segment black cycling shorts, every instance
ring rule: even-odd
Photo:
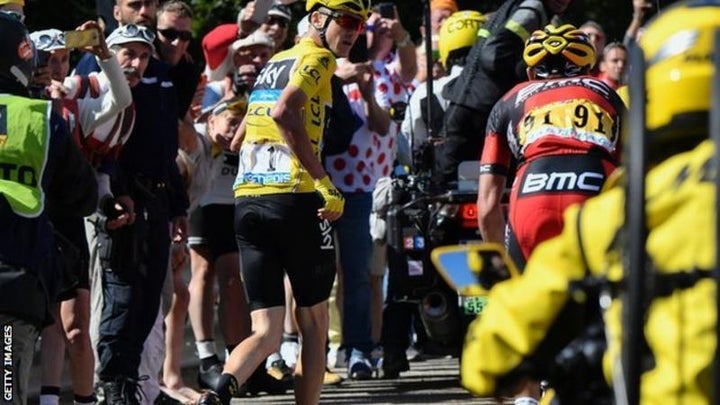
[[[225,254],[239,252],[235,240],[233,225],[234,209],[233,204],[209,204],[209,205],[198,207],[191,213],[189,222],[190,230],[188,243],[190,247],[199,246],[206,246],[209,250],[213,260]]]
[[[314,193],[305,194],[284,194],[236,198],[235,210],[235,231],[241,259],[241,270],[247,298],[251,310],[281,306],[285,305],[283,282],[284,272],[289,276],[297,306],[309,307],[328,299],[335,278],[335,247],[330,222],[318,218],[317,211],[322,205],[320,197]]]

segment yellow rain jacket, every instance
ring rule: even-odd
[[[646,314],[645,337],[653,358],[653,367],[642,375],[641,400],[643,404],[707,404],[711,397],[711,367],[716,345],[715,326],[716,319],[715,282],[708,276],[714,265],[715,249],[714,167],[710,159],[714,150],[711,141],[705,141],[693,150],[667,159],[650,171],[647,178],[647,225],[649,229],[647,249],[652,260],[651,270],[662,275],[682,273],[703,274],[690,285],[671,289],[669,293],[657,296],[652,300]],[[499,284],[491,291],[485,312],[470,325],[463,352],[461,375],[463,385],[476,395],[487,396],[499,393],[498,381],[518,368],[539,346],[563,309],[569,302],[569,283],[583,279],[588,274],[605,277],[612,281],[621,281],[622,274],[619,235],[624,219],[624,191],[620,181],[606,191],[581,206],[570,207],[565,214],[565,226],[562,234],[540,245],[533,253],[522,276]],[[607,382],[612,384],[612,373],[620,367],[621,338],[622,334],[620,300],[616,297],[605,315],[609,346],[604,358],[604,371]]]

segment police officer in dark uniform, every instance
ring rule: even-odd
[[[91,244],[100,260],[91,271],[101,271],[103,305],[96,346],[99,366],[97,372],[108,404],[137,404],[138,370],[144,343],[158,315],[162,289],[167,271],[171,238],[169,228],[172,224],[173,240],[179,242],[186,238],[188,198],[175,161],[178,147],[178,117],[176,92],[168,75],[168,65],[151,56],[141,80],[131,88],[136,115],[133,131],[111,172],[111,191],[124,205],[123,210],[131,217],[127,225],[111,231],[107,231],[100,214],[93,237],[97,237],[98,244]],[[136,41],[154,43],[155,35],[148,28],[127,23],[116,30],[107,40],[112,49],[113,35],[125,38],[117,43]],[[85,74],[98,69],[94,58],[85,56],[76,69],[76,73]]]
[[[35,342],[42,327],[52,322],[48,306],[55,301],[61,283],[62,265],[46,207],[80,216],[89,215],[97,206],[97,187],[92,167],[83,157],[68,133],[63,119],[52,112],[50,101],[30,99],[28,89],[34,67],[35,52],[24,25],[13,16],[0,11],[0,111],[0,234],[0,319],[4,340],[4,359],[12,358],[12,365],[4,365],[4,376],[12,379],[10,391],[4,390],[3,401],[15,404],[25,404],[27,397],[27,386]]]

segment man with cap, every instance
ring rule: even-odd
[[[49,305],[56,300],[64,263],[60,259],[47,210],[50,203],[56,209],[72,212],[79,217],[92,213],[97,203],[97,188],[92,168],[82,156],[69,135],[62,119],[53,112],[49,101],[28,98],[28,89],[33,73],[35,52],[26,28],[17,18],[0,12],[0,122],[0,167],[4,168],[0,177],[0,293],[0,322],[10,353],[6,352],[4,374],[5,387],[3,399],[6,403],[25,404],[35,344],[41,328],[52,322]]]
[[[110,232],[97,221],[91,232],[91,251],[94,255],[93,270],[99,277],[93,278],[101,283],[102,301],[96,348],[99,362],[97,372],[108,404],[135,404],[139,365],[143,344],[158,315],[161,293],[167,270],[170,241],[167,228],[171,221],[174,240],[181,241],[185,235],[187,198],[175,161],[177,150],[177,101],[172,83],[165,74],[165,65],[152,60],[155,36],[147,27],[131,24],[118,27],[107,39],[108,46],[115,52],[131,87],[135,104],[136,118],[132,134],[119,157],[111,179],[111,190],[122,202],[122,209],[129,214],[125,225]]]

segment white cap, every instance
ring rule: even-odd
[[[64,36],[63,32],[57,29],[46,29],[44,30],[37,31],[30,33],[30,37],[33,42],[36,49],[39,50],[49,52],[60,49],[66,49]]]
[[[155,34],[151,30],[144,26],[132,24],[128,24],[117,28],[107,37],[106,42],[108,47],[136,42],[142,43],[148,45],[154,52],[155,48],[154,46]]]
[[[237,52],[239,49],[255,45],[262,45],[266,46],[270,48],[274,48],[275,44],[272,38],[267,34],[258,30],[254,30],[251,34],[244,38],[239,39],[235,41],[231,44],[230,48],[232,52]]]

